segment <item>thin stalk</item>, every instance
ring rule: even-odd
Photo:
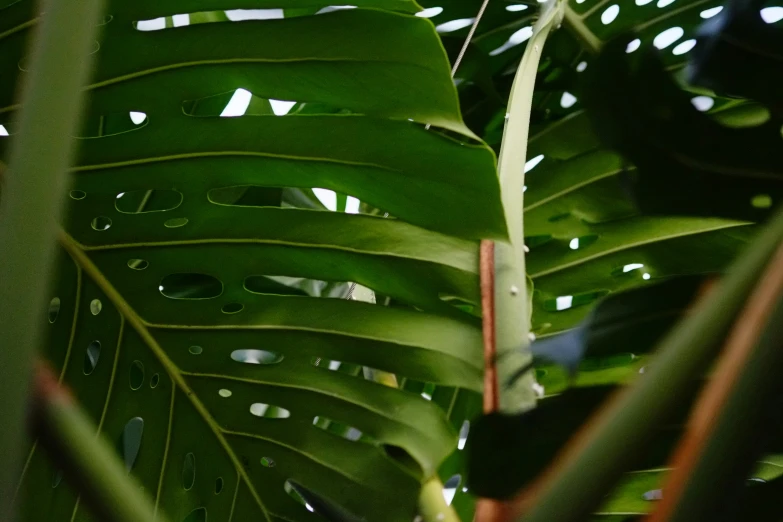
[[[775,258],[761,278],[742,315],[736,322],[716,369],[692,411],[687,431],[673,456],[673,470],[666,483],[664,498],[651,518],[651,522],[691,522],[722,519],[739,519],[745,514],[735,511],[741,506],[735,494],[745,489],[745,478],[750,474],[770,432],[770,417],[776,417],[783,390],[779,377],[783,364],[783,287],[783,245],[778,248]]]
[[[659,345],[654,361],[633,386],[616,396],[577,434],[535,485],[515,499],[515,512],[524,514],[517,519],[524,522],[572,522],[584,520],[598,506],[626,469],[627,464],[643,452],[654,426],[659,425],[682,398],[682,391],[689,389],[694,378],[704,373],[720,349],[722,340],[754,286],[758,277],[783,239],[783,211],[779,211],[738,260],[733,263],[723,278],[699,303],[693,313],[671,330]]]
[[[31,54],[30,71],[25,77],[18,136],[12,136],[10,158],[0,201],[0,249],[3,259],[0,268],[0,365],[3,373],[0,379],[1,415],[4,427],[0,445],[0,520],[13,520],[11,501],[22,465],[24,426],[34,358],[41,341],[48,299],[45,294],[50,277],[55,250],[56,224],[60,216],[67,169],[70,164],[82,106],[82,86],[87,83],[93,57],[90,51],[95,40],[103,4],[101,0],[62,1],[44,0],[41,7],[45,14],[37,30]]]
[[[33,419],[33,427],[40,444],[64,472],[67,480],[71,481],[80,493],[81,497],[96,516],[96,520],[108,522],[165,522],[161,516],[156,517],[153,504],[144,494],[140,485],[127,472],[112,446],[100,436],[96,437],[97,428],[89,418],[75,403],[69,394],[58,386],[57,379],[46,366],[42,365],[36,371],[35,396],[35,407]]]

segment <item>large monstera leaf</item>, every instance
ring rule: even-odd
[[[88,112],[78,151],[48,321],[47,357],[159,507],[172,520],[304,520],[316,518],[302,498],[312,494],[361,518],[409,522],[415,515],[419,487],[457,446],[461,396],[475,397],[483,386],[480,322],[452,303],[478,303],[477,239],[506,237],[492,150],[478,142],[462,121],[446,58],[431,22],[411,15],[419,6],[405,0],[364,0],[353,10],[334,10],[315,0],[287,1],[285,13],[273,2],[204,0],[195,3],[180,1],[109,2],[92,83],[87,88]],[[82,520],[90,515],[35,445],[31,448],[18,496],[27,520]],[[25,43],[36,22],[33,1],[21,0],[0,10],[0,118],[13,138],[16,78],[24,79]],[[392,216],[386,218],[290,207],[283,193],[315,187],[347,194]],[[338,284],[352,282],[374,290],[394,306],[323,297],[290,284],[294,279]],[[246,117],[218,118],[233,92],[240,88],[252,94]],[[390,372],[407,381],[403,390],[363,379],[362,367]],[[292,115],[273,116],[268,99],[298,102]],[[426,401],[414,383],[438,386],[438,400]],[[220,11],[253,8],[240,23]]]

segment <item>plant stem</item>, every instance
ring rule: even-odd
[[[660,344],[653,362],[635,384],[617,396],[594,417],[583,431],[576,435],[556,459],[554,464],[531,489],[515,499],[517,513],[525,512],[518,520],[526,522],[573,522],[583,520],[598,506],[635,456],[643,453],[649,435],[682,397],[682,390],[688,389],[695,378],[704,373],[720,349],[722,340],[755,284],[757,277],[783,239],[783,209],[776,214],[756,240],[729,269],[721,281],[701,300],[693,314],[673,328]]]
[[[96,520],[108,522],[150,522],[156,519],[154,506],[142,492],[140,486],[128,473],[111,446],[100,435],[96,436],[97,428],[74,402],[68,393],[59,387],[57,379],[46,366],[41,365],[37,371],[34,428],[41,444],[52,458],[64,471],[67,479],[73,482],[81,496],[96,515]],[[157,522],[165,522],[159,515]]]
[[[87,81],[93,57],[90,51],[96,35],[103,4],[101,0],[60,1],[44,0],[41,7],[45,14],[37,30],[30,61],[30,71],[25,77],[18,136],[12,136],[9,166],[4,178],[3,196],[0,200],[0,248],[3,258],[0,269],[0,367],[3,371],[0,381],[0,395],[3,399],[0,412],[4,425],[3,435],[0,439],[0,520],[13,520],[11,502],[21,464],[25,418],[33,361],[42,336],[47,300],[45,294],[54,260],[56,223],[60,216],[67,169],[72,161],[73,137],[77,132],[82,107],[82,87]]]

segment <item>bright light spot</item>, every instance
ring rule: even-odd
[[[635,51],[639,48],[641,44],[641,40],[637,38],[630,42],[628,44],[626,48],[626,53],[631,53]]]
[[[444,501],[445,499],[446,504],[450,505],[454,497],[456,492],[456,488],[444,488],[443,491]]]
[[[467,487],[463,487],[462,490],[464,492],[468,492],[468,488]]]
[[[567,91],[562,94],[560,102],[561,107],[565,108],[569,108],[573,106],[577,102],[577,98]]]
[[[229,20],[235,22],[249,20],[257,20],[280,19],[284,18],[284,13],[283,9],[236,9],[234,10],[226,10],[225,13]]]
[[[683,36],[684,30],[680,27],[672,27],[667,29],[660,33],[654,38],[653,43],[654,46],[659,49],[663,49],[667,47],[676,41]]]
[[[310,505],[307,503],[305,503],[305,506],[308,511],[313,512],[314,512],[314,508]]]
[[[492,56],[496,56],[509,49],[526,41],[532,36],[533,32],[532,26],[527,26],[517,31],[510,36],[507,42],[506,42],[501,46],[488,53]]]
[[[116,197],[116,199],[119,199],[123,197],[125,193],[123,192],[124,193],[119,193]]]
[[[341,6],[328,6],[323,8],[316,13],[317,14],[323,14],[336,11],[356,8],[358,6],[348,5],[345,5]]]
[[[509,5],[504,8],[508,11],[512,12],[516,12],[525,10],[529,7],[528,6],[523,4],[512,4],[514,5]]]
[[[416,13],[416,17],[426,18],[430,18],[438,15],[443,12],[443,7],[431,7],[433,8],[428,8]]]
[[[5,127],[2,125],[0,125],[0,136],[9,136],[9,134]]]
[[[529,160],[525,163],[524,172],[526,173],[533,169],[534,168],[544,159],[544,156],[545,155],[541,154]]]
[[[177,27],[186,26],[190,24],[190,19],[189,14],[178,14],[172,16],[173,27]]]
[[[640,263],[632,263],[630,264],[624,265],[622,270],[624,274],[625,273],[638,269],[643,267],[644,265]]]
[[[545,388],[537,382],[533,382],[532,388],[534,392],[538,398],[543,398],[545,394]]]
[[[223,117],[236,117],[244,115],[248,108],[252,98],[252,94],[246,90],[241,88],[236,90],[231,99],[222,112],[220,116]]]
[[[129,113],[131,121],[135,124],[139,125],[145,121],[147,116],[145,113],[139,112],[131,112]]]
[[[157,19],[147,20],[142,20],[137,22],[136,29],[140,31],[152,31],[164,29],[166,25],[166,17],[155,18]]]
[[[464,18],[450,21],[436,26],[436,31],[440,33],[444,33],[456,31],[463,28],[470,26],[474,22],[475,18]]]
[[[427,400],[429,400],[428,401],[432,399],[432,397],[431,395],[426,393],[422,393],[421,396]]]
[[[288,101],[276,100],[270,99],[269,101],[273,111],[275,115],[279,116],[286,115],[297,102],[293,101]]]
[[[159,287],[159,291],[160,291],[162,292],[164,288],[161,284]]]
[[[345,212],[352,214],[358,214],[359,212],[360,201],[356,198],[348,195],[347,199]]]
[[[527,187],[525,184],[523,187],[523,193],[526,192],[527,188]]]
[[[649,273],[644,273],[642,277],[643,277],[644,280],[649,280],[651,277]]]
[[[700,13],[700,17],[703,19],[707,19],[712,17],[718,14],[723,10],[723,6],[719,6],[705,10]]]
[[[642,496],[644,500],[661,500],[663,497],[662,490],[660,489],[654,489],[656,490],[651,490],[644,493]]]
[[[774,6],[776,7],[768,7],[761,10],[760,14],[763,21],[769,24],[774,23],[782,19],[783,19],[783,7]]]
[[[556,310],[560,311],[567,309],[571,307],[573,302],[573,296],[569,295],[567,296],[558,296],[556,299]]]
[[[341,363],[342,362],[333,360],[329,362],[328,369],[334,371],[338,370],[341,365]]]
[[[692,105],[699,111],[704,112],[710,110],[714,105],[714,101],[711,97],[705,96],[697,96],[691,99]]]
[[[577,4],[585,3],[584,2],[585,0],[576,0]]]
[[[680,55],[684,54],[688,52],[694,48],[697,42],[695,39],[689,39],[675,46],[672,52],[675,55]]]
[[[470,429],[470,421],[465,420],[461,426],[459,434],[458,443],[458,449],[460,450],[464,449]]]
[[[587,67],[587,62],[583,61],[577,65],[576,70],[578,72],[583,72]]]
[[[569,245],[570,249],[575,250],[577,250],[579,247],[579,238],[573,238],[569,243]]]
[[[654,0],[635,0],[635,2],[637,6],[641,6],[646,5],[652,2]]]
[[[619,13],[620,9],[619,5],[613,4],[607,8],[601,15],[601,20],[604,25],[607,25],[613,22],[617,17]]]
[[[657,4],[656,4],[658,8],[662,8],[674,3],[675,0],[658,0]]]

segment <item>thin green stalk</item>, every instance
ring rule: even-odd
[[[103,5],[101,0],[60,1],[44,0],[41,7],[45,14],[37,30],[30,61],[30,71],[25,78],[18,136],[12,136],[9,166],[5,176],[0,208],[0,250],[3,260],[0,266],[0,365],[3,373],[0,379],[1,416],[4,428],[0,442],[0,520],[13,520],[11,502],[19,472],[22,466],[24,425],[33,360],[41,339],[49,296],[45,295],[55,253],[56,222],[60,216],[67,169],[71,163],[73,145],[81,111],[82,86],[87,83],[93,57],[90,51],[95,39]]]
[[[511,388],[506,385],[512,375],[520,368],[529,364],[532,358],[529,348],[530,309],[528,301],[525,273],[525,253],[523,225],[523,192],[527,145],[532,99],[537,69],[545,41],[551,29],[559,24],[562,19],[565,0],[551,0],[542,7],[541,16],[528,43],[514,80],[509,101],[508,113],[498,163],[501,193],[511,243],[494,243],[494,267],[495,351],[497,363],[497,381],[499,389],[499,410],[508,413],[524,411],[535,408],[536,396],[533,389],[534,377],[532,372],[517,380]]]
[[[683,391],[689,388],[693,379],[704,373],[719,351],[724,337],[776,248],[783,240],[783,211],[780,211],[742,256],[728,269],[727,273],[708,298],[701,301],[694,312],[671,331],[660,344],[653,362],[635,384],[605,408],[579,439],[579,443],[571,445],[557,461],[558,465],[549,472],[534,491],[526,512],[517,520],[527,522],[574,522],[584,520],[601,502],[626,469],[626,464],[644,452],[649,435],[683,397]]]
[[[154,506],[142,491],[141,486],[128,473],[112,447],[102,436],[96,436],[97,427],[65,391],[58,387],[57,380],[47,368],[41,368],[36,381],[36,397],[34,427],[39,443],[63,470],[67,479],[73,483],[84,501],[96,516],[96,520],[107,522],[165,522],[161,516],[156,517]]]

